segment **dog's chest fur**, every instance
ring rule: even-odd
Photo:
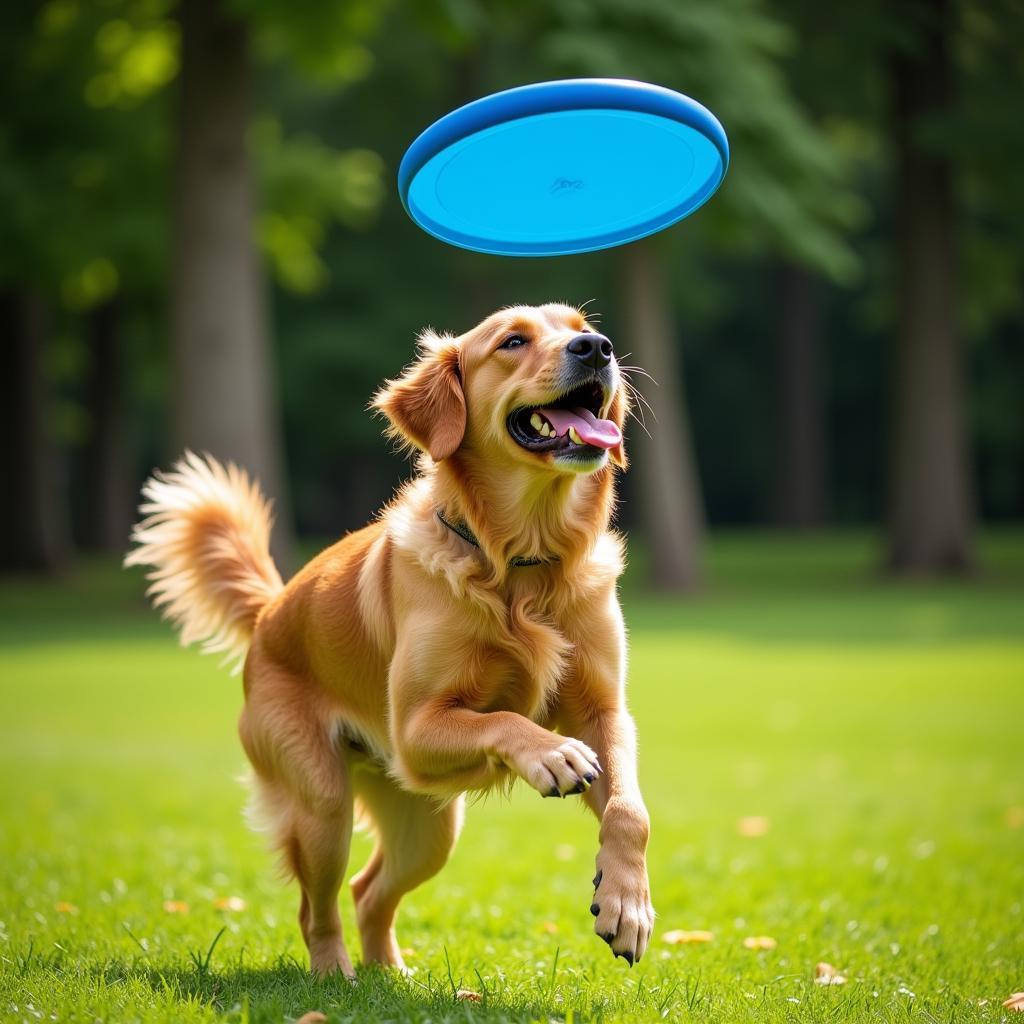
[[[556,699],[559,687],[574,657],[573,644],[566,638],[555,607],[529,588],[519,587],[492,605],[480,625],[475,638],[478,645],[478,700],[482,711],[505,710],[514,711],[535,720],[542,720]]]

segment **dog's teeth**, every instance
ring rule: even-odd
[[[533,413],[530,419],[530,423],[533,428],[543,434],[543,426],[544,421],[538,413]]]
[[[578,434],[575,427],[570,427],[568,431],[569,436],[571,441],[576,445],[581,445],[584,443]]]
[[[547,422],[543,420],[541,427],[539,428],[542,435],[546,437],[553,435],[553,430]]]

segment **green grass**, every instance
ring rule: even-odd
[[[589,909],[596,827],[574,801],[545,801],[526,791],[473,806],[458,851],[442,874],[405,901],[399,941],[415,950],[411,980],[365,970],[356,985],[309,979],[295,919],[297,893],[277,880],[261,840],[242,825],[241,753],[234,733],[240,683],[194,652],[182,650],[142,604],[138,577],[90,566],[61,585],[6,582],[0,594],[0,1020],[284,1022],[316,1008],[339,1021],[547,1020],[842,1021],[999,1021],[1002,999],[1024,987],[1024,828],[1015,828],[1007,810],[1024,806],[1024,534],[1012,531],[986,536],[987,575],[974,583],[887,585],[872,575],[872,544],[861,535],[796,538],[744,535],[716,539],[712,557],[715,585],[698,601],[646,597],[627,580],[625,603],[632,636],[631,699],[641,738],[641,775],[653,822],[650,868],[660,930],[712,929],[710,944],[669,946],[656,935],[648,956],[631,971],[593,935]],[[814,964],[829,960],[850,979],[841,989],[813,985]],[[735,823],[745,815],[767,815],[771,828],[762,838],[742,838]],[[742,946],[745,935],[772,935],[777,948],[756,953]],[[464,986],[482,994],[481,1003],[455,1002],[453,991]],[[217,910],[214,900],[242,896],[243,912]],[[359,946],[346,898],[343,907],[351,952]],[[365,836],[353,846],[353,871],[369,853]],[[187,901],[189,914],[166,913],[165,900]]]

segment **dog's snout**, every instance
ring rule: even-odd
[[[600,369],[608,366],[611,360],[613,349],[612,344],[608,338],[602,335],[594,333],[582,333],[573,338],[567,345],[567,351],[577,358],[581,363],[594,369]]]

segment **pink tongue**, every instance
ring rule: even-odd
[[[573,410],[541,408],[537,410],[554,428],[558,435],[565,435],[570,427],[574,427],[580,438],[585,442],[598,448],[609,449],[621,443],[621,432],[613,421],[596,418],[589,410],[578,408]]]

